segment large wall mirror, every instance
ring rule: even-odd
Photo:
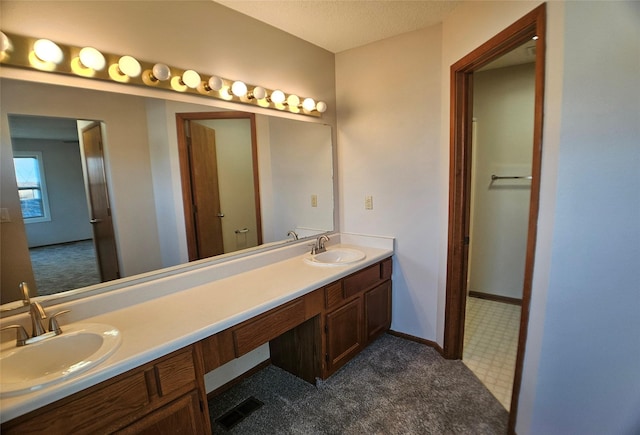
[[[18,298],[18,282],[29,281],[34,295],[55,299],[63,295],[115,288],[125,278],[154,277],[155,271],[176,271],[189,260],[181,175],[184,171],[179,154],[180,114],[222,112],[226,110],[197,104],[108,92],[7,79],[1,79],[2,138],[2,256],[11,255],[10,268],[3,258],[2,283],[2,307]],[[220,197],[222,213],[229,223],[222,256],[214,260],[280,245],[294,239],[314,236],[334,229],[332,128],[323,124],[252,113],[250,121],[222,116],[203,117],[197,123],[215,132],[219,182],[225,191]],[[110,217],[115,268],[100,270],[108,249],[101,247],[104,232],[97,235],[96,227],[105,220]],[[96,192],[104,192],[104,201],[94,205]],[[104,176],[101,183],[90,176],[101,171]],[[102,205],[103,215],[96,214]]]

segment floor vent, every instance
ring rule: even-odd
[[[263,406],[265,404],[254,397],[250,397],[233,408],[214,421],[226,430],[229,430],[246,418],[253,412]]]

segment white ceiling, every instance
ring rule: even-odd
[[[216,2],[263,22],[269,24],[331,52],[336,53],[411,31],[431,26],[441,22],[462,1],[442,0],[263,0],[215,0]]]

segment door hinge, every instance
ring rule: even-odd
[[[329,362],[329,356],[327,352],[325,355],[325,360],[328,365]]]
[[[324,328],[325,333],[328,333],[328,325],[325,325]]]
[[[465,236],[463,240],[463,244],[466,246],[468,246],[470,243],[470,238],[469,236]]]

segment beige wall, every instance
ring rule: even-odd
[[[314,125],[275,118],[269,118],[269,136],[273,197],[272,216],[274,240],[282,240],[290,230],[295,230],[301,238],[333,229],[333,210],[334,204],[333,187],[333,171],[331,149],[331,132],[328,126],[318,124]],[[316,207],[312,206],[311,195],[316,195],[317,200]]]
[[[340,53],[336,57],[338,108],[338,137],[341,225],[343,231],[396,237],[396,254],[394,260],[393,323],[391,329],[435,341],[438,321],[438,289],[440,212],[438,208],[440,192],[440,174],[444,169],[440,157],[441,50],[442,26],[434,26]],[[370,194],[373,198],[373,210],[365,210],[365,198]]]

